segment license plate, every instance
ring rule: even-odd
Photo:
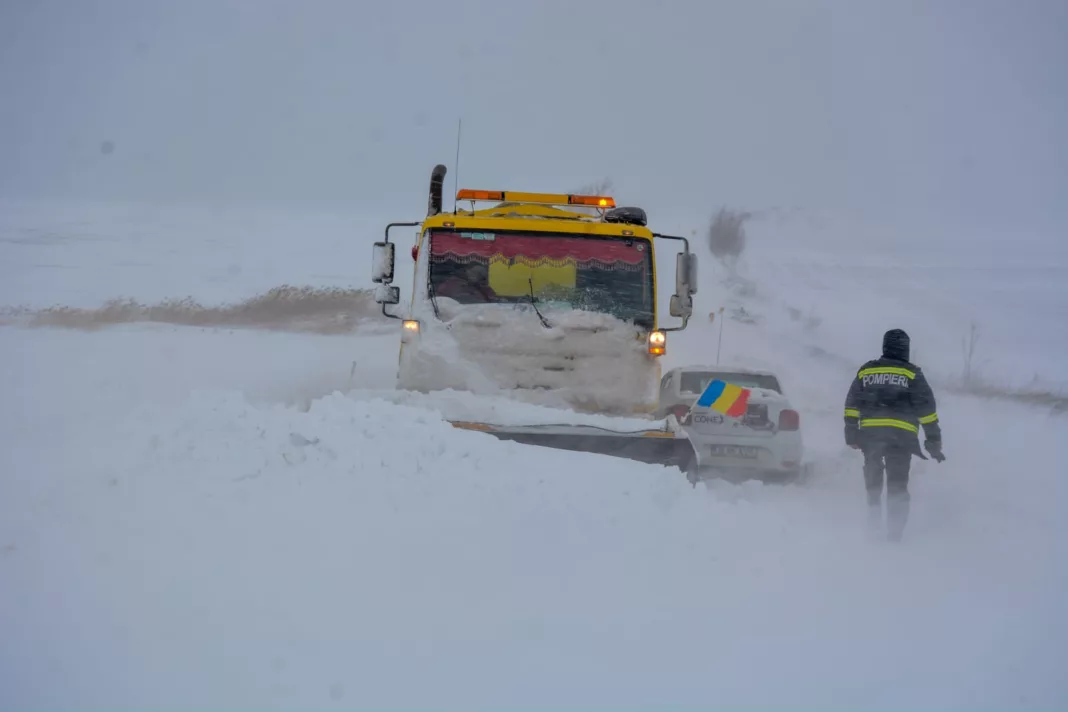
[[[709,447],[711,457],[722,457],[746,459],[757,459],[759,454],[760,448],[752,446],[724,445],[713,445]]]

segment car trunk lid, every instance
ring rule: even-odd
[[[780,430],[782,423],[788,425],[792,417],[790,413],[783,414],[788,409],[778,394],[762,389],[751,389],[745,413],[740,416],[733,417],[709,407],[696,406],[697,397],[691,402],[689,412],[684,423],[698,433],[705,435],[752,439],[764,439],[772,437]]]

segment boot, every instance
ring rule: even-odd
[[[873,505],[869,503],[867,515],[867,527],[869,535],[876,536],[882,532],[883,522],[883,514],[881,501]]]
[[[910,496],[907,491],[896,490],[888,492],[887,503],[887,539],[894,542],[900,542],[908,519],[910,503]]]

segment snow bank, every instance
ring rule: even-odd
[[[581,454],[529,448],[453,428],[420,402],[388,402],[358,388],[355,397],[332,393],[299,408],[246,397],[223,386],[229,379],[251,392],[297,369],[306,340],[336,345],[337,339],[193,330],[128,329],[108,334],[2,330],[5,386],[13,405],[0,420],[0,579],[6,583],[0,606],[0,705],[13,708],[72,706],[348,706],[478,708],[528,706],[1052,706],[1068,695],[1059,667],[1068,621],[1061,603],[1066,585],[1062,422],[1011,409],[977,415],[971,402],[947,399],[944,417],[975,437],[973,448],[954,444],[947,464],[917,463],[909,538],[896,548],[864,538],[857,455],[845,453],[806,488],[719,484],[693,490],[677,470]],[[145,358],[170,347],[185,368],[175,380]],[[1028,443],[1024,462],[1014,450],[981,447],[999,440]],[[224,355],[258,354],[255,375]]]

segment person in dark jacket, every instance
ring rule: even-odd
[[[490,285],[488,268],[484,263],[472,262],[464,268],[462,274],[453,276],[443,282],[435,291],[435,296],[451,298],[463,304],[482,303],[492,303],[497,301],[497,295]]]
[[[866,362],[858,371],[849,388],[845,401],[845,441],[848,446],[862,451],[864,456],[864,474],[869,510],[873,523],[881,522],[884,479],[887,493],[887,535],[892,540],[900,540],[908,517],[910,498],[908,486],[912,455],[926,459],[919,445],[919,428],[923,427],[926,451],[938,462],[944,461],[941,432],[934,394],[920,367],[910,362],[910,338],[902,329],[891,329],[884,334],[881,358]]]

